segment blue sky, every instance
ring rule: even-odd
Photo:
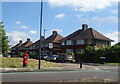
[[[61,0],[62,1],[53,0],[49,0],[46,2],[44,2],[43,11],[43,29],[46,29],[46,37],[50,36],[52,30],[57,30],[59,34],[60,34],[65,37],[66,36],[75,31],[79,29],[81,29],[81,25],[84,23],[87,23],[89,27],[91,27],[96,30],[100,32],[106,36],[116,41],[115,42],[111,44],[115,44],[117,41],[118,43],[118,4],[117,0],[92,0],[94,1],[84,0],[85,1],[78,0],[68,1],[68,0],[65,2]],[[39,37],[39,25],[40,3],[38,2],[9,2],[5,1],[7,2],[2,2],[2,20],[4,23],[5,27],[4,27],[9,37],[10,43],[11,45],[15,45],[20,40],[26,41],[27,38],[31,38],[31,39],[34,43]]]

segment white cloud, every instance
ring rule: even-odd
[[[106,23],[118,23],[118,17],[116,16],[112,16],[102,17],[96,16],[92,17],[88,17],[88,15],[78,14],[76,15],[75,15],[80,22],[85,23],[94,23],[92,22],[96,23],[100,23],[98,24],[103,23],[101,24]]]
[[[57,31],[58,33],[62,33],[63,31],[59,29],[52,29],[51,32],[52,33],[53,31]]]
[[[28,29],[28,26],[22,25],[24,26],[19,26],[20,29]]]
[[[16,45],[14,44],[18,43],[19,40],[21,40],[25,41],[26,39],[29,35],[27,33],[23,32],[15,31],[10,32],[12,33],[7,33],[7,34],[9,38],[11,46],[12,45]]]
[[[92,22],[105,23],[117,23],[118,21],[118,17],[112,16],[105,17],[101,17],[95,16],[96,17],[91,17],[93,18],[89,21]]]
[[[120,0],[48,0],[48,4],[49,2],[50,6],[55,7],[68,6],[72,7],[77,11],[84,11],[82,12],[90,11],[94,11],[100,9],[102,9],[112,6],[112,4],[117,2]]]
[[[55,16],[55,18],[57,18],[61,19],[66,15],[62,13]]]
[[[32,34],[36,34],[37,32],[38,31],[31,30],[30,33]]]
[[[12,46],[17,44],[19,41],[19,40],[26,41],[27,38],[31,38],[32,39],[30,40],[35,39],[31,37],[31,34],[35,34],[37,32],[35,31],[23,32],[15,31],[11,31],[13,32],[7,33],[7,34],[9,38],[10,44],[11,46],[12,44]]]
[[[119,42],[120,42],[118,38],[120,38],[120,36],[119,36],[120,35],[120,32],[117,31],[115,31],[111,33],[106,33],[106,34],[103,34],[111,39],[115,41],[110,44],[113,45]],[[118,34],[119,34],[119,35]]]
[[[21,24],[21,22],[20,21],[16,21],[16,24]]]

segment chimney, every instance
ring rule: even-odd
[[[44,40],[45,39],[44,36],[41,36],[41,40]]]
[[[30,38],[27,38],[27,41],[30,41]]]
[[[19,40],[19,43],[22,43],[22,40]]]
[[[82,30],[84,30],[88,28],[88,25],[87,24],[83,24],[82,26]]]
[[[53,35],[57,35],[57,31],[53,31]]]

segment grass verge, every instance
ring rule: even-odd
[[[105,64],[114,65],[120,65],[120,63],[107,63]]]
[[[2,68],[24,68],[22,67],[23,65],[23,59],[22,58],[14,57],[9,58],[5,57],[2,57]],[[57,64],[43,60],[41,60],[41,67],[61,67],[62,65]],[[29,59],[28,64],[29,65],[25,68],[37,68],[38,66],[38,60],[34,59]]]

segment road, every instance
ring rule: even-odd
[[[85,69],[84,71],[84,69],[73,71],[61,71],[45,72],[21,72],[17,73],[19,72],[13,73],[3,73],[2,76],[2,81],[5,82],[35,82],[48,81],[63,80],[75,80],[83,78],[93,78],[106,79],[110,79],[116,81],[118,81],[118,68],[111,68],[111,66],[105,66],[104,65],[104,69],[100,67],[103,67],[103,66],[96,66],[96,69],[95,66],[94,67],[93,65],[94,69]]]

